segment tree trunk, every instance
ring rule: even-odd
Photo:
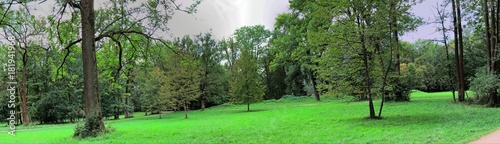
[[[459,45],[459,50],[460,54],[459,59],[459,71],[460,77],[459,75],[460,80],[459,85],[460,83],[459,95],[458,95],[460,103],[461,102],[465,101],[465,84],[464,69],[463,50],[463,32],[461,22],[461,11],[460,0],[456,0],[457,16],[458,37]]]
[[[316,78],[313,71],[311,69],[311,77],[312,85],[314,93],[315,99],[317,101],[321,101],[320,98],[319,92],[318,91],[316,87],[317,85]]]
[[[250,110],[250,106],[249,108],[250,104],[251,103],[247,103],[247,110],[249,113]]]
[[[162,114],[160,109],[158,109],[159,115],[159,119],[162,119],[162,115],[160,114]]]
[[[381,116],[383,110],[385,99],[386,90],[385,89],[387,82],[388,75],[391,69],[392,64],[393,60],[393,56],[392,58],[394,48],[393,47],[393,43],[391,38],[390,45],[390,58],[389,63],[387,67],[385,72],[381,73],[384,75],[381,88],[381,102],[378,117],[382,117]],[[379,58],[380,64],[382,69],[385,68],[383,60],[383,57],[380,46],[381,47],[378,43],[379,42],[377,39],[377,43],[376,46],[380,54]],[[393,31],[393,26],[391,23],[389,26],[390,31]],[[391,7],[390,14],[392,16],[394,8],[395,7]],[[392,36],[394,36],[393,34]]]
[[[130,118],[131,117],[130,114],[129,109],[128,111],[127,107],[124,107],[123,108],[123,112],[125,116],[125,118]],[[125,105],[127,106],[128,104],[128,97],[126,97],[125,100]]]
[[[392,30],[391,30],[394,42],[393,41],[394,51],[394,56],[395,62],[394,64],[395,70],[398,76],[396,80],[396,86],[395,99],[396,101],[400,101],[407,100],[406,96],[403,96],[403,89],[401,86],[401,77],[400,58],[400,54],[399,37],[397,23],[397,18],[396,14],[392,14],[392,15],[390,18],[390,24],[392,28]],[[396,9],[396,1],[391,1],[390,5],[390,9],[393,11],[390,13],[395,13]]]
[[[95,42],[94,36],[95,34],[95,27],[94,4],[94,0],[83,0],[80,2],[81,10],[82,38],[82,54],[83,64],[84,86],[85,114],[88,125],[89,122],[93,122],[95,123],[90,125],[98,125],[95,132],[100,132],[104,131],[105,127],[102,118],[101,106],[100,101],[98,90],[98,79],[96,59]],[[95,118],[98,121],[91,121]],[[88,127],[96,128],[92,126],[88,126]]]
[[[489,74],[492,75],[496,75],[496,66],[495,68],[496,62],[496,44],[497,40],[496,35],[497,35],[496,26],[496,19],[495,0],[491,0],[490,7],[491,8],[490,12],[491,16],[490,40],[490,44],[489,57],[490,62],[489,69]],[[491,88],[489,94],[489,104],[487,104],[491,107],[496,107],[498,104],[498,100],[497,96],[498,94],[496,90],[496,88]]]
[[[28,50],[24,49],[23,56],[22,61],[23,59],[23,66],[22,83],[22,91],[21,100],[22,104],[21,109],[22,113],[23,123],[25,125],[29,125],[30,122],[28,113],[27,104],[27,68],[27,51]]]
[[[186,103],[184,103],[185,119],[188,119],[188,107]]]
[[[461,83],[460,65],[459,50],[459,42],[458,33],[457,18],[456,5],[455,0],[452,0],[452,7],[453,19],[453,23],[454,43],[455,58],[456,68],[456,73],[455,73],[457,81],[457,87],[459,94],[458,93],[459,100],[460,102],[460,91],[462,88],[460,83]]]
[[[205,100],[202,96],[201,101],[201,110],[203,111],[205,108]]]
[[[449,49],[447,40],[446,31],[447,33],[446,27],[444,23],[445,22],[445,18],[444,9],[443,10],[439,10],[439,8],[435,8],[437,9],[439,18],[441,25],[443,37],[443,42],[445,50],[446,58],[448,69],[449,82],[449,86],[451,90],[453,98],[453,101],[456,102],[456,98],[455,91],[453,84],[453,75],[451,63],[449,63],[450,57],[449,59],[449,54],[448,49]]]
[[[363,95],[366,95],[369,101],[369,106],[370,118],[376,118],[373,102],[373,100],[371,94],[371,83],[370,72],[368,62],[368,51],[366,45],[365,38],[365,34],[361,31],[365,28],[361,22],[359,14],[358,15],[356,19],[356,22],[359,29],[359,33],[361,44],[363,56],[363,60],[365,80],[365,84],[364,88],[365,94]]]
[[[117,120],[119,119],[119,109],[116,105],[114,108],[114,119]]]
[[[313,93],[315,97],[316,101],[320,101],[320,98],[319,93],[316,87],[317,83],[316,82],[316,77],[314,75],[314,70],[310,69],[307,69],[310,71],[305,73],[307,74],[305,75],[309,75],[309,79],[310,78],[313,89]],[[313,57],[310,55],[312,55],[311,53],[311,49],[309,49],[306,51],[306,55],[309,57]],[[312,61],[310,59],[308,63],[312,65]]]
[[[125,118],[130,118],[131,116],[130,117],[130,112],[128,108],[127,109],[129,98],[128,96],[124,98],[124,102],[125,106],[122,109],[123,112],[125,116]],[[127,72],[127,79],[125,89],[125,93],[129,93],[129,94],[131,93],[128,85],[130,84],[130,70],[131,72],[130,68]]]

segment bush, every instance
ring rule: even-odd
[[[308,100],[306,99],[310,99],[310,97],[302,96],[284,95],[286,96],[284,96],[280,99],[279,100],[279,101],[288,102],[303,101]]]
[[[490,90],[494,90],[499,91],[500,85],[500,76],[496,75],[487,74],[487,70],[485,67],[481,68],[480,68],[478,72],[476,72],[475,76],[469,81],[471,81],[470,88],[474,92],[474,96],[473,103],[478,104],[488,104],[489,100],[488,93],[489,95]]]
[[[33,114],[32,118],[39,121],[42,123],[61,123],[67,120],[73,121],[79,118],[83,118],[83,111],[79,104],[80,101],[75,99],[79,98],[75,96],[69,97],[65,91],[54,90],[49,92],[42,95],[40,100],[36,103],[34,103],[34,110],[31,110]]]
[[[275,99],[269,99],[271,100],[266,100],[262,103],[274,103],[279,102]]]

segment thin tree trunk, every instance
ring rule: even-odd
[[[188,119],[188,107],[186,103],[184,103],[185,119]]]
[[[249,108],[250,104],[251,103],[247,103],[247,110],[249,113],[250,110],[250,106]]]
[[[158,109],[159,115],[159,119],[162,119],[162,113],[160,109]]]
[[[491,52],[491,38],[489,22],[489,18],[488,13],[489,15],[488,4],[488,0],[484,0],[483,6],[484,16],[486,32],[486,39],[487,57],[487,62],[488,74],[490,74],[492,70],[491,63],[492,59]]]
[[[490,71],[489,74],[494,75],[496,74],[496,70],[495,66],[496,60],[496,44],[497,40],[496,36],[497,36],[496,28],[496,24],[497,18],[496,20],[495,0],[491,0],[490,6],[491,10],[490,11],[491,17],[490,40],[490,45],[491,47],[489,53],[490,51],[490,59],[491,61],[489,67],[490,67]],[[497,105],[497,93],[496,88],[492,88],[489,93],[489,106],[492,107],[496,107]]]
[[[455,55],[456,71],[455,76],[456,74],[457,84],[457,88],[459,92],[459,102],[460,100],[460,91],[462,88],[460,82],[461,84],[460,71],[459,48],[458,31],[457,22],[457,18],[456,5],[455,0],[452,0],[452,7],[453,19],[454,31],[453,29],[454,37],[454,45]]]
[[[459,71],[460,77],[459,75],[460,80],[459,84],[461,85],[459,91],[459,101],[461,102],[465,101],[465,82],[464,69],[463,50],[463,32],[461,22],[461,9],[460,0],[456,0],[457,16],[458,35],[459,47],[460,54],[459,61]]]
[[[390,58],[389,63],[387,67],[385,72],[382,74],[384,75],[381,88],[381,103],[379,111],[378,117],[381,117],[385,100],[385,92],[386,94],[385,87],[387,82],[387,78],[391,68],[392,62],[392,57],[393,49],[394,48],[390,47]],[[382,55],[380,55],[381,67],[384,68],[385,68],[383,61]]]
[[[390,46],[390,58],[389,63],[387,67],[385,72],[382,74],[384,75],[381,90],[382,95],[381,98],[381,103],[379,111],[378,117],[381,117],[385,100],[385,87],[387,83],[387,78],[391,68],[393,59],[392,54],[393,56],[393,44],[392,39],[391,37]],[[383,58],[381,54],[380,57],[381,68],[385,68],[383,61]],[[394,7],[391,7],[390,14],[392,16]],[[391,23],[389,26],[390,31],[392,31],[393,27],[393,26]],[[380,45],[377,45],[377,47],[380,47]],[[379,50],[380,52],[380,48],[378,48]],[[390,35],[393,36],[395,35]]]
[[[95,33],[95,28],[94,5],[94,0],[84,0],[80,2],[81,10],[82,37],[82,54],[83,64],[84,86],[85,114],[87,121],[92,122],[97,122],[97,124],[93,123],[90,125],[96,125],[99,127],[87,126],[98,129],[97,132],[104,131],[105,127],[102,120],[102,116],[100,100],[98,90],[98,79],[96,59],[95,41],[94,37]],[[90,119],[97,119],[97,121],[93,121]],[[85,124],[90,124],[89,122]]]
[[[312,85],[314,93],[314,94],[316,101],[321,101],[319,93],[316,87],[317,86],[316,77],[315,78],[314,73],[311,69],[311,77]]]
[[[311,81],[311,82],[313,89],[313,93],[315,97],[316,101],[320,101],[320,96],[318,91],[316,87],[317,83],[316,82],[316,77],[314,75],[314,70],[310,69],[308,70],[310,71],[305,73],[308,74]],[[311,49],[309,49],[308,51],[307,49],[306,55],[310,57],[312,57],[311,54],[312,56],[311,51]],[[310,64],[312,65],[312,63],[310,60],[309,63]]]
[[[205,100],[202,96],[201,101],[201,106],[202,112],[205,108]]]
[[[401,79],[400,56],[400,52],[399,39],[397,23],[397,18],[395,14],[392,14],[390,22],[392,28],[391,32],[392,32],[394,42],[393,45],[395,46],[394,51],[395,51],[394,55],[395,61],[394,65],[396,72],[398,76],[396,80],[396,88],[395,99],[396,101],[400,101],[407,100],[406,96],[403,96],[403,90],[401,86]],[[392,13],[395,13],[396,7],[396,1],[391,1],[390,6]]]
[[[126,106],[128,106],[129,97],[127,97],[129,96],[125,97],[125,107],[123,107],[123,112],[125,116],[125,118],[131,118],[130,112]],[[127,77],[125,92],[127,93],[131,93],[128,85],[131,83],[130,76],[131,75],[130,72],[132,70],[128,69],[127,73],[128,79]]]
[[[449,59],[449,54],[448,49],[449,49],[447,40],[446,31],[447,31],[444,23],[445,21],[445,19],[444,10],[440,10],[438,9],[440,8],[436,7],[441,25],[442,28],[443,40],[445,50],[446,58],[448,66],[449,85],[449,86],[451,90],[454,102],[456,102],[456,98],[455,91],[453,84],[453,75],[451,63],[449,63],[450,57]]]
[[[27,68],[27,51],[28,50],[24,49],[23,56],[23,66],[22,83],[22,92],[21,99],[22,105],[21,107],[23,122],[24,125],[29,125],[30,122],[28,113],[27,104]]]
[[[361,29],[359,32],[363,55],[364,72],[365,76],[365,86],[364,91],[365,89],[365,94],[367,97],[369,101],[369,106],[370,118],[376,118],[373,102],[373,100],[371,94],[371,85],[370,72],[368,62],[368,53],[365,40],[365,36],[363,32],[361,32],[364,28],[364,27],[361,23],[360,16],[358,15],[356,19],[356,23],[357,23],[359,29]]]
[[[116,105],[114,108],[114,119],[117,120],[119,119],[119,109]]]

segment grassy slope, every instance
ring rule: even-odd
[[[386,103],[383,114],[384,120],[370,120],[364,119],[368,113],[367,102],[347,102],[343,100],[336,100],[316,102],[311,99],[286,102],[267,102],[251,105],[252,112],[245,112],[246,106],[221,106],[203,111],[190,111],[190,119],[183,119],[183,113],[173,113],[164,115],[162,120],[155,116],[144,117],[142,113],[136,113],[136,118],[116,121],[106,122],[116,129],[114,132],[96,138],[81,140],[71,138],[75,124],[55,125],[44,125],[32,127],[32,130],[21,130],[25,127],[19,127],[15,137],[10,136],[5,133],[6,127],[0,127],[0,143],[111,143],[248,143],[451,143],[466,143],[495,130],[500,128],[500,109],[480,108],[451,103],[450,93],[433,93],[429,94],[417,92],[412,95],[412,102],[394,103]],[[376,102],[377,109],[380,102]]]

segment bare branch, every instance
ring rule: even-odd
[[[66,51],[65,58],[64,56],[63,61],[56,71],[56,77],[58,77],[59,71],[61,69],[65,62],[67,57],[68,57],[70,52],[70,48],[74,45],[82,41],[82,39],[79,39],[75,41],[69,44],[69,45],[64,48]]]
[[[74,8],[81,9],[81,8],[80,4],[75,2],[72,0],[66,0],[66,4],[67,4]]]

